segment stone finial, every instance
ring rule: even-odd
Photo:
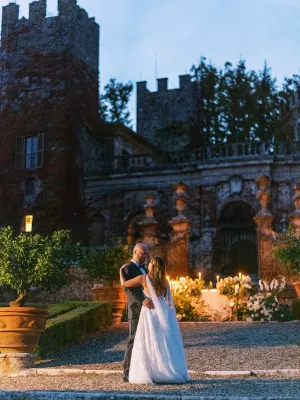
[[[157,205],[156,196],[152,193],[148,193],[145,197],[146,203],[144,206],[145,213],[145,217],[138,223],[139,231],[143,243],[145,243],[150,247],[158,243],[158,231],[159,227],[157,222],[154,216],[154,212]]]
[[[270,213],[267,208],[271,198],[270,187],[270,179],[267,175],[263,175],[257,179],[256,182],[258,189],[256,196],[256,198],[260,201],[261,207],[259,214],[270,215]]]
[[[186,206],[188,198],[188,188],[183,182],[179,182],[174,185],[173,186],[174,193],[173,197],[177,212],[178,212],[178,216],[176,218],[186,219],[186,218],[183,214],[183,212]]]
[[[172,188],[174,191],[173,198],[176,208],[178,215],[173,218],[169,222],[173,229],[173,234],[175,233],[180,235],[188,233],[190,225],[190,221],[188,219],[183,213],[187,203],[188,197],[188,187],[182,182],[177,182]],[[175,239],[176,236],[173,235]]]
[[[144,208],[146,214],[146,218],[149,219],[153,219],[154,221],[154,212],[157,205],[157,203],[155,195],[152,193],[148,193],[145,197],[146,203],[143,208]]]

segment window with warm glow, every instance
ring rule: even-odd
[[[33,219],[33,215],[26,215],[25,218],[25,232],[32,232],[32,225]]]

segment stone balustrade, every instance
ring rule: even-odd
[[[119,156],[102,160],[102,173],[110,173],[114,171],[125,171],[161,169],[167,167],[175,167],[180,164],[181,166],[188,165],[190,166],[199,164],[224,161],[237,162],[244,160],[260,159],[274,157],[279,158],[283,157],[300,156],[300,142],[289,143],[285,142],[270,143],[266,142],[246,142],[242,143],[217,144],[217,145],[176,152],[143,154]]]

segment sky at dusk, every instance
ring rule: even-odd
[[[300,66],[299,40],[300,36],[300,0],[108,0],[77,0],[78,5],[85,9],[90,17],[94,17],[101,28],[100,49],[100,75],[102,88],[111,76],[122,82],[146,80],[151,91],[156,90],[156,77],[169,77],[169,88],[178,87],[178,75],[189,72],[191,66],[199,61],[200,56],[204,56],[214,64],[221,67],[227,60],[235,64],[240,58],[246,59],[248,68],[261,69],[265,59],[272,68],[273,73],[281,83],[283,78],[299,72]],[[20,7],[20,16],[28,17],[29,0],[16,0]],[[48,0],[48,15],[57,15],[57,0]],[[130,103],[131,114],[135,119],[135,92]],[[8,5],[9,0],[0,0],[0,6]]]

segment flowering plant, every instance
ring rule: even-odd
[[[203,301],[201,301],[201,291],[205,286],[205,282],[200,279],[193,279],[186,277],[170,281],[170,285],[177,314],[177,319],[182,321],[203,320],[208,320],[205,310],[205,305]]]
[[[243,298],[250,295],[250,294],[254,293],[255,289],[254,285],[251,280],[252,279],[248,276],[239,277],[237,276],[233,277],[229,277],[222,279],[220,279],[220,281],[217,285],[217,290],[218,288],[220,294],[225,295],[230,299],[234,298],[236,294],[239,294],[239,298]]]
[[[245,303],[244,308],[245,317],[246,321],[284,321],[292,319],[290,308],[284,304],[280,304],[278,298],[279,293],[284,289],[286,282],[285,278],[282,276],[280,280],[274,279],[269,283],[266,281],[259,281],[259,291],[248,299]]]

